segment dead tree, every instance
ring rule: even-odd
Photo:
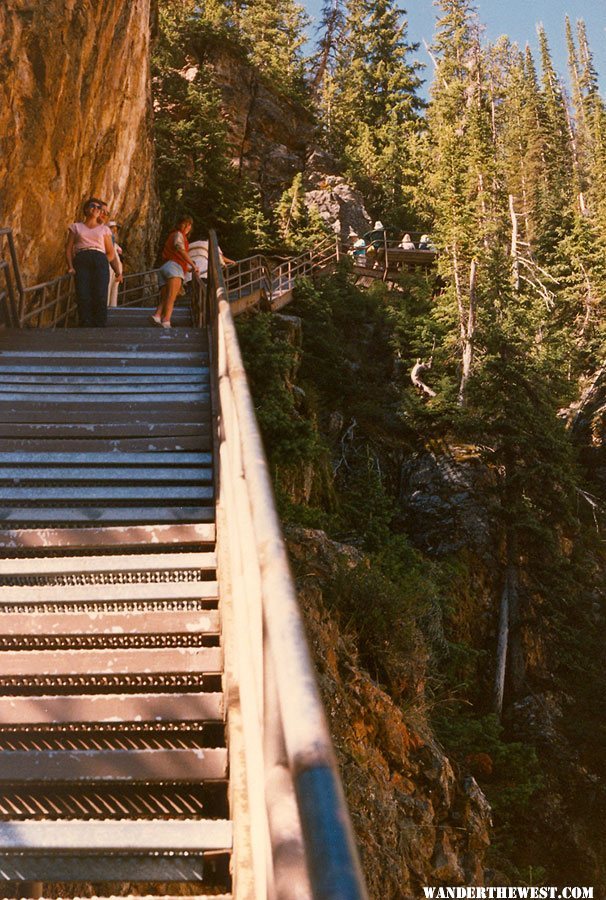
[[[509,207],[512,226],[512,232],[510,253],[512,260],[512,272],[515,290],[519,292],[520,286],[520,266],[518,252],[518,219],[515,211],[514,196],[509,194]]]
[[[413,385],[420,390],[427,396],[432,398],[436,396],[436,392],[426,385],[422,379],[422,374],[426,371],[431,369],[433,358],[431,358],[426,363],[418,359],[411,371],[410,376]]]

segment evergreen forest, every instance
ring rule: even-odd
[[[314,530],[359,554],[360,565],[334,568],[324,587],[324,605],[356,647],[358,662],[418,733],[442,746],[459,778],[474,777],[492,807],[492,826],[484,863],[485,883],[521,885],[606,884],[606,677],[604,672],[606,479],[606,107],[585,22],[571,18],[549,22],[549,31],[566,31],[569,71],[557,72],[545,27],[521,47],[504,36],[489,44],[474,0],[435,0],[436,25],[427,67],[422,66],[398,0],[325,0],[310,49],[308,14],[297,0],[161,0],[153,63],[156,153],[162,213],[167,225],[178,208],[191,213],[201,234],[215,227],[224,252],[235,259],[260,251],[275,257],[294,255],[333,231],[306,197],[305,167],[271,195],[239,161],[224,105],[222,68],[215,63],[225,48],[313,128],[313,149],[325,156],[362,198],[371,220],[379,219],[395,231],[427,232],[439,251],[435,269],[403,271],[391,281],[357,282],[347,255],[329,278],[300,281],[285,317],[261,310],[240,318],[238,327],[288,540],[295,542]],[[399,897],[386,874],[384,884],[368,876],[376,897]],[[409,374],[418,361],[432,392],[418,390]],[[354,822],[361,832],[369,826],[362,800],[353,803]],[[293,568],[303,584],[310,565],[298,557]],[[370,843],[362,838],[364,864],[371,867]]]

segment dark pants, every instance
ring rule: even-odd
[[[105,253],[95,250],[83,250],[76,254],[74,261],[76,289],[79,323],[80,327],[105,327],[107,319],[107,304],[109,280],[109,263]]]

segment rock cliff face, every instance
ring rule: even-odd
[[[213,69],[216,82],[221,93],[224,112],[230,128],[231,141],[235,151],[234,163],[258,185],[266,202],[274,202],[291,182],[295,174],[304,170],[308,151],[314,140],[314,124],[312,116],[304,107],[276,91],[243,57],[241,51],[225,43],[223,45],[202,48],[202,54]]]
[[[156,242],[157,201],[154,187],[149,54],[155,0],[108,0],[99,4],[75,0],[3,0],[0,9],[0,225],[13,227],[26,282],[41,280],[64,272],[63,247],[67,225],[74,220],[85,197],[92,193],[107,200],[115,218],[121,222],[129,267],[132,271],[149,262],[150,249]]]
[[[365,209],[363,196],[345,181],[334,158],[318,148],[315,121],[309,110],[275,90],[243,57],[241,51],[224,44],[200,48],[201,58],[210,64],[222,97],[223,109],[230,128],[231,141],[235,152],[234,164],[259,186],[263,200],[268,207],[276,202],[297,173],[303,172],[305,177],[305,202],[308,207],[315,206],[324,220],[346,241],[351,227],[361,234],[371,229],[371,219]]]
[[[489,844],[491,812],[488,802],[472,776],[459,777],[416,710],[406,717],[385,691],[378,686],[359,663],[353,640],[328,611],[325,597],[338,566],[365,566],[364,558],[354,549],[329,540],[323,532],[291,527],[286,535],[297,578],[297,584],[322,692],[337,752],[371,898],[378,900],[411,900],[422,895],[423,885],[485,884],[484,857]]]

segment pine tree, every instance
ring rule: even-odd
[[[303,185],[303,173],[297,173],[294,178],[290,187],[282,195],[276,207],[276,218],[279,232],[286,250],[293,253],[300,253],[315,245],[330,234],[330,230],[320,216],[316,206],[308,207],[305,202],[305,193]]]
[[[511,217],[517,219],[513,224],[518,232],[512,251],[512,255],[525,246],[527,256],[536,243],[539,227],[539,212],[541,191],[544,183],[542,132],[540,125],[540,95],[532,58],[528,48],[526,55],[513,46],[504,74],[503,95],[499,108],[498,133],[502,174],[510,200]]]
[[[574,177],[572,135],[565,99],[561,84],[554,67],[546,34],[544,29],[541,25],[538,30],[541,65],[541,117],[545,179],[540,204],[540,230],[543,252],[548,253],[565,227],[565,220],[570,215],[574,201]]]
[[[312,83],[317,94],[321,92],[326,78],[331,76],[334,70],[339,39],[343,37],[345,25],[344,0],[324,0],[321,13],[320,22],[317,29],[320,36],[317,46],[316,53],[312,62]]]
[[[408,60],[416,46],[407,39],[408,24],[395,0],[348,0],[344,37],[340,45],[330,86],[330,123],[327,129],[327,141],[344,159],[352,176],[367,195],[367,201],[379,216],[395,224],[405,224],[410,208],[414,176],[411,145],[420,127],[419,111],[423,105],[417,93],[421,83],[418,73],[419,65]]]
[[[588,203],[590,212],[598,216],[602,230],[606,222],[606,105],[600,93],[598,79],[589,45],[584,21],[580,19],[577,23],[577,33],[579,49],[579,102],[584,128],[583,135],[588,161]]]
[[[478,276],[482,261],[502,223],[502,214],[495,170],[496,156],[487,86],[485,59],[480,46],[478,25],[473,4],[468,0],[438,0],[443,14],[439,20],[433,48],[437,66],[428,116],[431,166],[427,176],[427,185],[433,206],[436,236],[446,252],[441,257],[441,272],[448,286],[441,299],[442,305],[454,307],[454,317],[458,324],[458,340],[461,357],[461,372],[458,395],[460,404],[465,402],[466,387],[473,367],[480,288]]]
[[[152,82],[155,109],[154,124],[157,171],[164,230],[172,225],[177,214],[186,211],[194,216],[196,229],[205,233],[209,227],[219,227],[229,243],[246,189],[231,163],[234,153],[230,144],[228,126],[222,112],[220,92],[214,84],[211,67],[202,63],[193,65],[196,43],[205,39],[208,22],[199,16],[194,3],[181,3],[176,0],[162,0],[159,9],[159,28],[152,61]],[[184,74],[185,69],[190,70],[187,78]]]
[[[251,58],[256,67],[282,89],[301,98],[305,96],[305,66],[301,51],[306,39],[305,29],[309,23],[309,19],[303,7],[294,0],[250,0],[242,6],[238,16],[238,25],[249,45]]]

